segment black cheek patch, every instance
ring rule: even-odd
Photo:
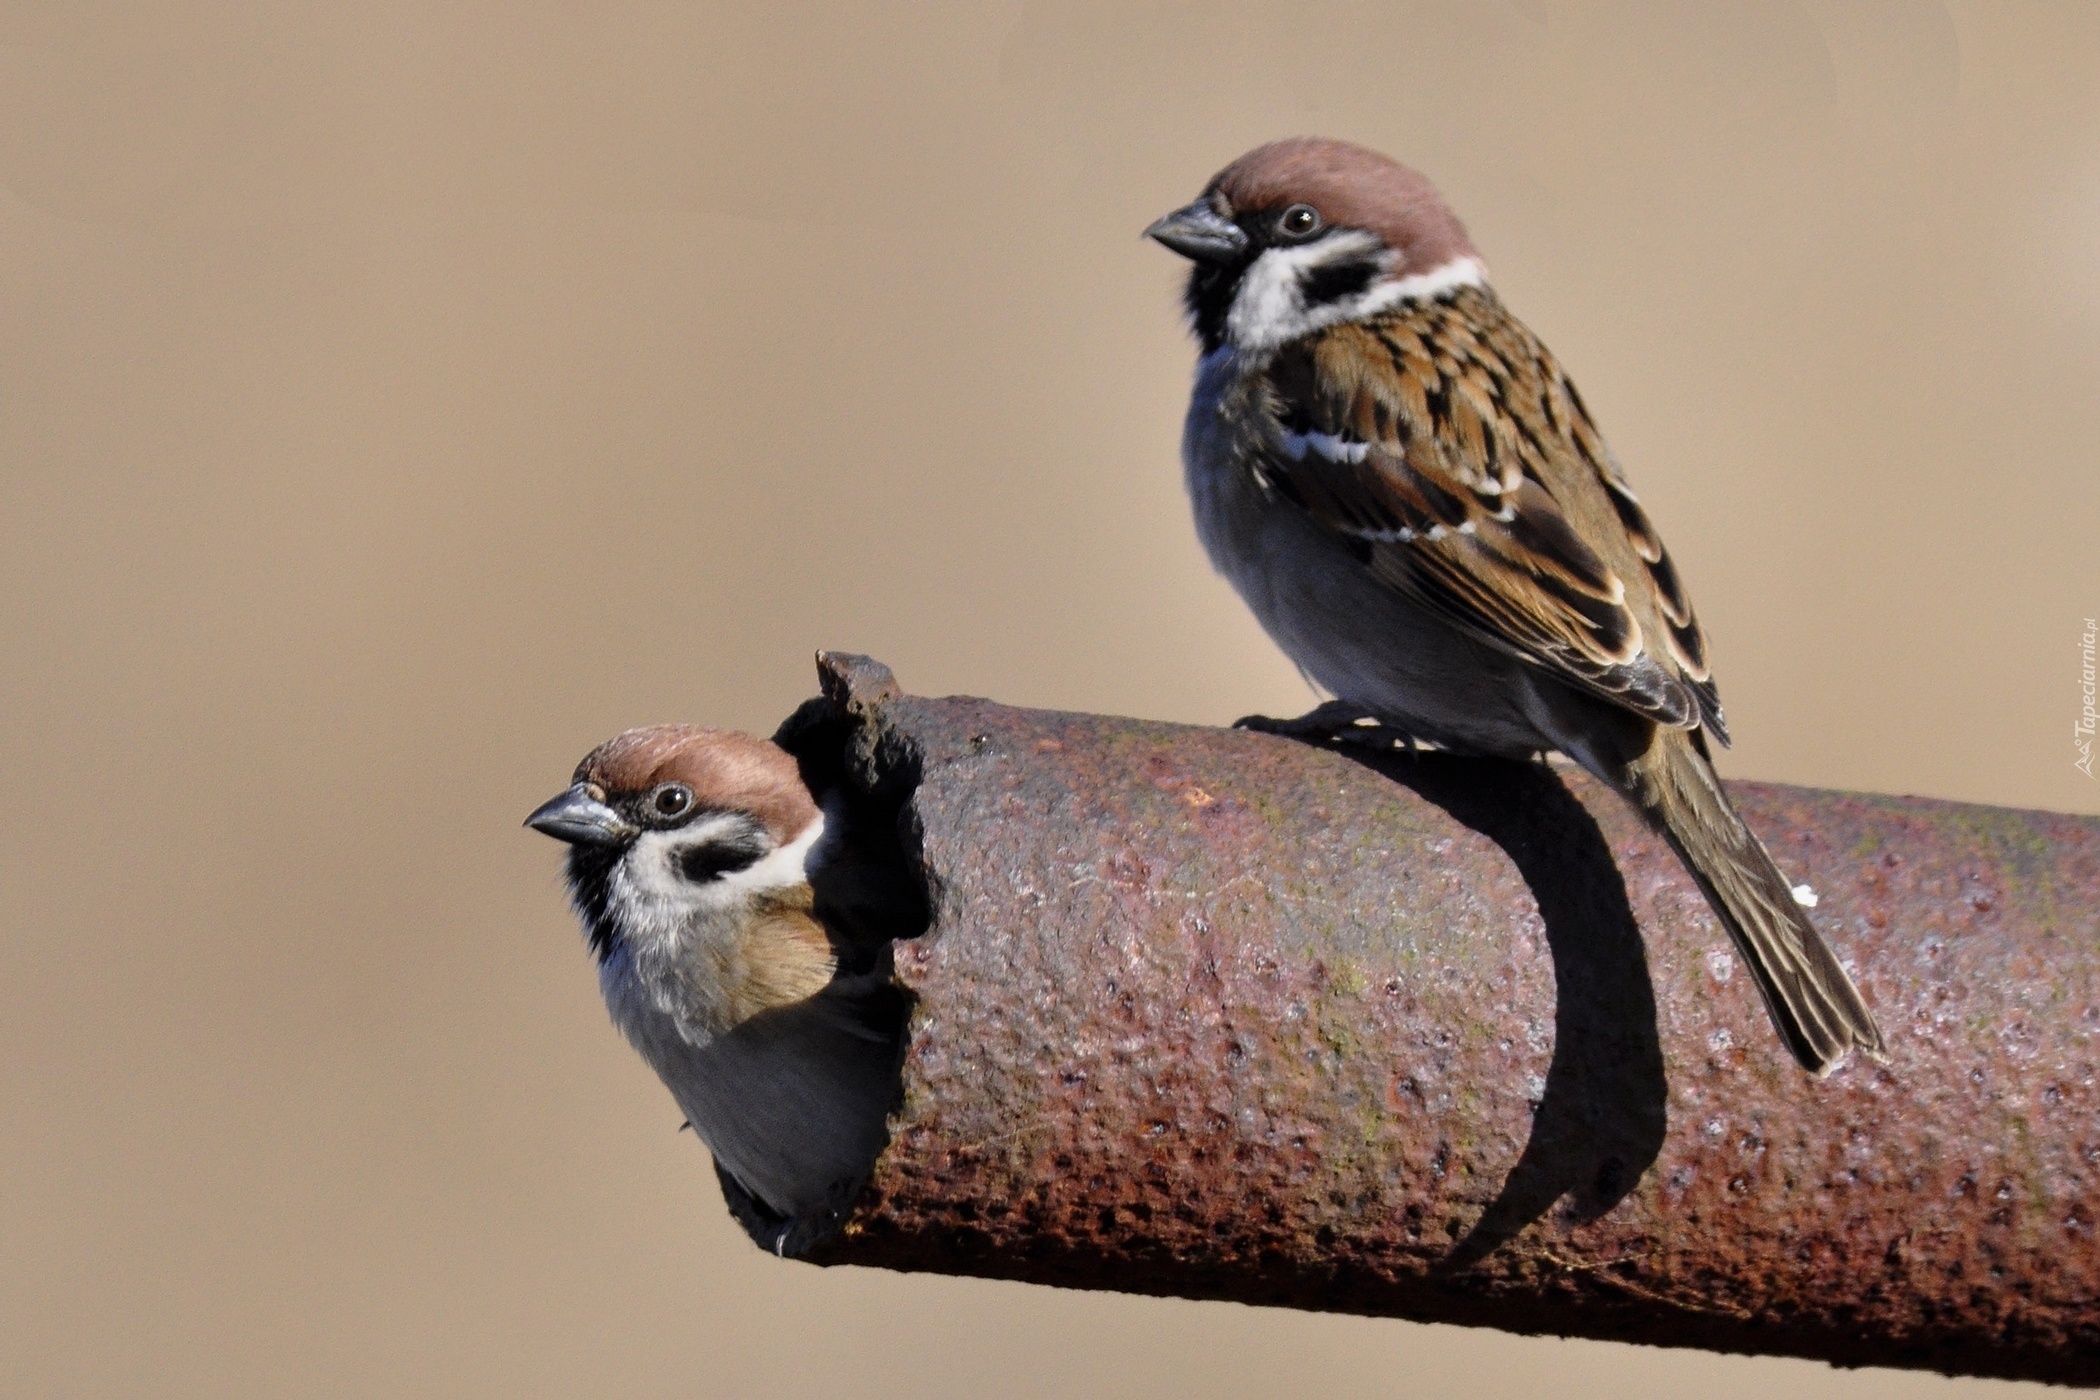
[[[1357,296],[1365,292],[1382,269],[1374,258],[1344,259],[1310,268],[1300,275],[1300,285],[1308,306],[1330,303]]]
[[[699,843],[681,850],[678,857],[680,870],[686,879],[694,883],[705,883],[748,868],[768,853],[767,843],[757,833],[738,833]]]

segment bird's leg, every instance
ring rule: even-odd
[[[1382,750],[1403,747],[1413,750],[1417,748],[1415,737],[1391,726],[1373,712],[1354,702],[1337,699],[1325,702],[1306,714],[1292,719],[1278,719],[1260,715],[1251,715],[1235,720],[1233,727],[1295,739],[1304,742],[1357,745]]]

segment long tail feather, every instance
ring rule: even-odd
[[[1854,1049],[1886,1063],[1886,1043],[1861,994],[1792,894],[1791,887],[1725,795],[1708,760],[1684,730],[1659,729],[1648,751],[1627,766],[1622,782],[1628,795],[1668,840],[1702,888],[1752,974],[1780,1036],[1797,1060],[1818,1077],[1829,1073]]]

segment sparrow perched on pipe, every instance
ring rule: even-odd
[[[819,805],[791,755],[769,742],[734,732],[674,725],[629,730],[595,749],[577,766],[572,785],[532,813],[526,825],[569,844],[567,884],[598,966],[601,991],[614,1021],[663,1081],[724,1174],[763,1206],[782,1246],[793,1229],[842,1208],[886,1143],[885,1118],[896,1097],[907,997],[889,977],[886,919],[916,896],[899,868],[855,834],[841,801]]]
[[[1676,849],[1738,947],[1790,1052],[1812,1073],[1825,1074],[1854,1049],[1885,1060],[1885,1042],[1861,996],[1717,781],[1707,743],[1729,741],[1704,637],[1676,568],[1566,373],[1542,343],[1503,306],[1464,227],[1425,177],[1363,147],[1303,137],[1258,147],[1224,168],[1194,202],[1159,219],[1146,233],[1193,263],[1184,298],[1202,349],[1183,442],[1185,478],[1204,548],[1282,649],[1334,701],[1284,729],[1311,734],[1363,718],[1453,750],[1521,758],[1559,750],[1625,795]]]

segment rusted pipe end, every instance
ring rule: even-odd
[[[2100,1031],[2100,823],[2086,818],[1743,783],[1730,790],[1790,876],[1817,894],[1816,913],[1891,1035],[1892,1065],[1853,1064],[1819,1085],[1788,1061],[1696,888],[1664,845],[1615,799],[1575,772],[1440,754],[1336,752],[1262,735],[906,696],[880,664],[829,652],[819,659],[826,697],[803,707],[779,736],[807,767],[885,813],[930,908],[926,933],[895,945],[895,975],[918,998],[888,1145],[837,1232],[794,1242],[813,1259],[1742,1351],[2084,1384],[2100,1381],[2095,1034]]]
[[[861,654],[823,650],[815,654],[822,696],[839,715],[846,718],[859,719],[870,715],[881,706],[900,697],[903,692],[888,665]]]

